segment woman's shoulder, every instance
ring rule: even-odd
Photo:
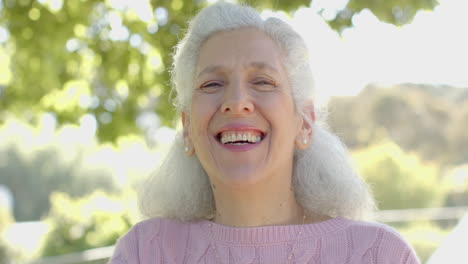
[[[384,239],[390,242],[399,243],[406,243],[406,242],[402,235],[397,231],[393,228],[385,224],[377,222],[373,222],[350,220],[344,220],[349,222],[347,227],[347,231],[353,236],[360,239],[361,241],[364,240],[376,241]]]
[[[166,218],[149,218],[151,219],[146,219],[139,222],[132,227],[130,231],[135,230],[135,232],[146,234],[150,233],[154,234],[159,233],[162,227],[169,226],[179,226],[184,224],[184,222],[178,220]]]
[[[175,219],[163,218],[150,218],[142,221],[134,225],[123,237],[124,240],[126,236],[132,236],[136,239],[143,242],[147,242],[152,240],[158,236],[163,236],[169,233],[178,235],[182,235],[189,227],[190,222],[186,222]]]
[[[367,221],[357,220],[353,220],[342,218],[343,221],[347,222],[347,227],[350,231],[364,235],[366,235],[378,233],[383,233],[391,235],[393,235],[401,237],[401,235],[393,228],[385,224],[378,222]]]
[[[166,236],[170,233],[174,240],[184,239],[184,234],[187,234],[187,230],[189,227],[189,223],[177,220],[164,218],[152,218],[150,219],[144,220],[136,224],[124,235],[119,239],[115,248],[113,257],[109,263],[115,264],[126,263],[133,263],[132,260],[141,259],[147,259],[150,255],[155,253],[154,250],[147,250],[151,248],[156,249],[161,246],[159,237]]]
[[[383,261],[377,261],[377,263],[419,263],[418,259],[413,249],[403,236],[393,228],[387,225],[381,223],[349,220],[343,220],[348,222],[346,230],[349,242],[353,245],[353,247],[359,251],[359,249],[368,254],[372,255],[372,258]]]

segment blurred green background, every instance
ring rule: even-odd
[[[169,77],[173,47],[184,34],[188,19],[205,6],[216,1],[194,0],[190,1],[174,0],[131,1],[119,0],[100,1],[92,0],[0,0],[0,263],[24,262],[51,256],[62,255],[111,245],[135,223],[141,219],[136,208],[136,191],[143,180],[152,172],[174,136],[177,118],[172,108]],[[468,134],[465,130],[468,119],[468,89],[441,83],[402,83],[387,85],[367,82],[356,94],[344,96],[337,93],[326,99],[330,111],[328,117],[330,126],[350,148],[361,175],[370,183],[381,210],[468,206]],[[243,1],[262,10],[272,10],[280,16],[293,16],[298,9],[314,13],[338,39],[357,24],[355,17],[369,11],[388,27],[399,28],[411,23],[419,12],[430,12],[439,6],[436,0],[402,0],[382,1],[372,0],[324,1],[296,0],[288,1],[263,0],[259,1]],[[422,260],[426,261],[458,221],[458,215],[444,220],[394,221],[387,223],[398,229],[416,249]],[[349,68],[344,72],[336,70],[334,79],[355,75],[358,69]],[[87,263],[105,263],[105,259]],[[344,95],[350,87],[342,87]]]

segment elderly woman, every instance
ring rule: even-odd
[[[176,105],[182,116],[183,131],[179,134],[161,167],[145,186],[140,199],[143,213],[151,218],[138,224],[120,239],[110,263],[282,263],[419,263],[413,251],[397,232],[382,224],[362,222],[374,208],[373,200],[366,186],[353,170],[346,150],[337,138],[324,128],[314,106],[314,94],[307,49],[302,38],[284,22],[274,18],[262,19],[253,8],[219,2],[202,10],[191,22],[187,34],[178,46],[174,57],[173,86],[176,92]]]

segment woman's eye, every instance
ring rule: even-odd
[[[211,82],[213,83],[208,83],[203,85],[203,87],[211,87],[220,86],[220,84],[215,82]]]
[[[255,84],[260,85],[274,85],[270,82],[266,81],[261,80],[263,81],[259,81],[255,82]]]
[[[276,87],[276,85],[273,81],[265,80],[261,79],[263,80],[257,80],[253,82],[254,85],[260,89],[264,90],[265,89],[271,89]]]
[[[202,84],[200,87],[201,90],[207,92],[215,92],[218,88],[222,86],[222,83],[218,82],[209,82]]]

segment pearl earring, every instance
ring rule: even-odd
[[[185,146],[184,150],[185,152],[189,152],[189,147],[187,146]]]
[[[304,139],[303,142],[304,145],[306,145],[308,141],[306,140],[308,139]]]

